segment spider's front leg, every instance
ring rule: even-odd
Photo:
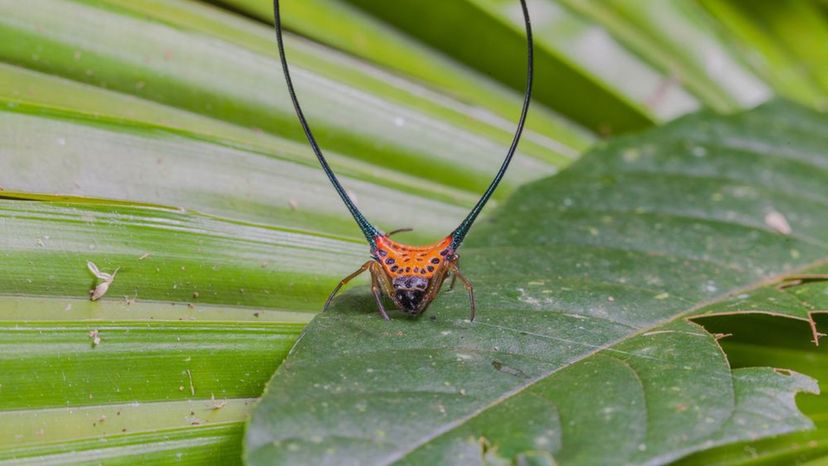
[[[376,299],[380,314],[384,320],[391,320],[382,304],[382,293],[377,276],[378,273],[382,273],[382,270],[374,259],[363,264],[356,272],[342,279],[330,295],[325,303],[325,307],[322,308],[322,312],[327,311],[337,293],[344,286],[367,270],[371,272],[371,292],[374,293],[374,299]]]
[[[457,277],[456,273],[452,273],[452,276],[451,281],[449,287],[449,291],[453,291]],[[454,263],[455,267],[455,268],[459,270],[459,262],[460,256],[456,254],[453,257],[452,262]]]
[[[385,321],[391,320],[390,319],[382,303],[382,291],[380,287],[380,279],[377,274],[382,274],[383,272],[381,266],[374,261],[371,261],[370,270],[372,282],[371,289],[376,301],[379,312]]]
[[[476,305],[472,283],[461,273],[457,264],[460,256],[455,256],[448,264],[449,270],[453,275],[451,286],[453,286],[455,278],[459,278],[467,290],[469,295],[470,305],[470,321],[473,322],[476,316]]]
[[[386,321],[390,319],[382,303],[382,299],[381,290],[377,274],[383,272],[377,261],[371,260],[365,263],[357,270],[343,279],[342,279],[329,296],[323,308],[323,312],[327,310],[339,290],[349,282],[367,270],[370,271],[372,284],[371,288],[377,303],[379,312]]]
[[[339,283],[331,293],[325,303],[323,308],[323,312],[327,310],[331,303],[334,298],[340,289],[353,279],[372,267],[372,264],[376,263],[373,259],[365,263],[357,270],[340,281]],[[373,276],[373,269],[372,271],[372,278]]]

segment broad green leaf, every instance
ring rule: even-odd
[[[235,144],[231,141],[181,134],[162,126],[149,127],[128,122],[115,122],[100,118],[86,119],[84,115],[68,112],[60,113],[37,107],[17,106],[12,112],[0,111],[0,132],[7,142],[0,151],[0,185],[7,190],[114,198],[156,204],[172,204],[230,218],[305,230],[310,229],[360,237],[356,227],[307,149],[285,141],[264,148],[253,144]],[[398,208],[404,206],[419,212],[430,212],[434,215],[417,224],[422,233],[444,234],[458,223],[475,196],[391,171],[383,171],[333,155],[331,162],[344,160],[336,165],[343,182],[358,200],[377,199],[364,207],[367,215],[389,229],[410,224],[410,214]]]
[[[657,121],[665,121],[698,109],[701,104],[678,80],[641,59],[633,48],[626,46],[609,33],[608,23],[585,17],[572,11],[561,1],[547,0],[531,4],[536,43],[544,50],[548,49],[580,68],[603,86],[640,105]],[[501,15],[511,19],[517,26],[521,17],[515,15],[516,2],[496,0],[475,0],[480,7],[491,11],[493,15]],[[607,132],[612,128],[605,128],[601,131]]]
[[[817,348],[809,341],[812,337],[812,330],[806,321],[781,317],[768,299],[780,299],[783,303],[803,293],[819,297],[824,295],[825,283],[810,283],[781,290],[772,284],[756,296],[738,297],[729,304],[734,305],[738,302],[745,311],[755,311],[748,315],[730,315],[700,318],[696,320],[710,331],[720,335],[720,341],[733,367],[764,365],[789,368],[824,381],[828,365],[824,343]],[[682,465],[736,465],[740,464],[769,465],[804,464],[808,461],[828,457],[828,395],[824,391],[818,395],[804,395],[797,398],[797,404],[814,422],[817,429],[810,431],[793,433],[756,441],[744,442],[703,451],[688,457],[678,463]],[[812,315],[821,329],[827,324],[826,315],[817,313]],[[828,309],[827,303],[808,299],[808,305],[817,305],[822,309]]]
[[[391,25],[452,57],[456,60],[487,74],[515,89],[522,89],[525,81],[526,43],[518,3],[510,2],[506,4],[492,0],[462,0],[450,2],[435,0],[399,0],[392,2],[379,2],[368,0],[345,0]],[[596,131],[614,133],[644,128],[652,125],[652,115],[642,106],[584,70],[539,37],[536,47],[535,66],[537,85],[534,95],[537,101]],[[463,34],[457,34],[457,27],[462,24]],[[583,96],[589,96],[588,105],[584,104]]]
[[[52,464],[60,462],[134,464],[137,460],[180,461],[186,464],[227,464],[238,459],[241,422],[306,322],[321,304],[318,300],[347,268],[336,266],[337,257],[348,257],[356,244],[336,238],[221,219],[189,211],[106,201],[29,195],[38,201],[22,200],[16,193],[0,193],[0,262],[4,274],[0,287],[0,464]],[[106,297],[94,303],[87,298],[96,281],[85,266],[91,260],[104,272],[119,269]],[[361,245],[354,258],[364,257]]]
[[[138,463],[161,464],[226,465],[239,463],[242,420],[254,400],[202,400],[193,402],[135,403],[79,408],[57,408],[49,410],[19,410],[0,414],[3,424],[0,433],[0,464],[119,464],[130,465]]]
[[[742,0],[702,0],[702,4],[727,28],[726,39],[739,41],[753,67],[779,90],[780,94],[822,109],[828,108],[828,48],[817,45],[828,42],[828,18],[820,13],[818,5],[810,1],[783,0],[771,2],[750,2]]]
[[[349,271],[350,264],[366,257],[365,245],[350,240],[299,231],[226,220],[207,215],[148,206],[122,205],[69,200],[65,202],[52,198],[49,202],[5,199],[0,202],[0,213],[4,230],[0,251],[5,278],[0,283],[0,294],[45,295],[85,298],[95,279],[87,270],[86,263],[90,259],[104,271],[120,270],[109,291],[110,296],[189,303],[195,302],[236,306],[262,306],[274,309],[305,311],[318,311],[325,293],[335,284],[337,277]]]
[[[670,91],[679,84],[697,96],[706,106],[721,111],[729,111],[757,105],[769,97],[770,91],[715,34],[715,26],[696,2],[670,0],[654,2],[646,0],[620,1],[562,0],[560,2],[603,26],[629,48],[630,53],[637,53],[659,69],[664,75],[659,87],[651,91],[649,99],[656,112],[669,105]]]
[[[327,77],[334,76],[337,82],[379,96],[387,102],[397,103],[436,119],[444,120],[452,125],[507,144],[511,142],[513,122],[517,119],[522,96],[510,91],[508,100],[490,112],[473,106],[478,105],[483,107],[487,93],[466,82],[467,93],[477,97],[459,99],[441,87],[440,94],[397,76],[348,58],[329,49],[304,46],[297,57],[291,54],[291,59],[307,70]],[[277,58],[272,29],[262,27],[249,21],[243,21],[190,0],[144,0],[127,2],[123,0],[80,0],[93,4],[111,8],[117,11],[150,18],[183,30],[196,32],[237,45],[266,56]],[[564,163],[578,154],[592,138],[585,131],[555,117],[542,107],[537,107],[540,124],[528,126],[524,154],[559,163]],[[473,76],[473,83],[484,78]],[[348,24],[340,18],[340,24]],[[301,40],[298,46],[307,43]]]
[[[296,122],[276,59],[271,29],[248,21],[243,24],[253,32],[243,36],[237,19],[225,14],[216,20],[207,14],[212,29],[185,22],[169,24],[166,17],[155,19],[136,14],[125,14],[118,9],[65,0],[55,0],[47,10],[33,3],[0,2],[0,52],[0,59],[10,63],[129,94],[248,127],[257,128],[303,142],[305,137]],[[512,123],[485,112],[481,117],[468,117],[462,105],[367,65],[304,40],[292,37],[288,45],[296,69],[297,87],[322,143],[331,150],[378,165],[403,171],[412,176],[479,192],[500,162],[511,138]],[[553,152],[561,145],[545,137],[526,146],[526,155],[514,173],[524,172],[530,179],[555,170],[548,163],[549,159],[564,160]],[[239,35],[232,41],[204,34],[223,25],[226,35]],[[187,10],[199,20],[200,4],[192,2]],[[210,8],[212,16],[222,12]]]
[[[283,90],[271,28],[204,3],[181,0],[51,0],[20,2],[0,0],[0,188],[0,347],[0,464],[106,463],[233,464],[240,460],[243,422],[264,385],[336,281],[366,257],[365,248],[306,146]],[[443,52],[445,43],[423,41],[343,0],[292,0],[285,3],[289,28],[325,45],[291,35],[286,39],[302,97],[332,162],[365,211],[383,228],[417,227],[409,238],[425,242],[453,227],[489,179],[509,141],[520,97],[518,87]],[[607,98],[599,107],[592,92],[560,95],[588,121],[603,120],[605,107],[638,122],[645,111],[624,98],[647,71],[632,55],[643,53],[622,40],[606,65],[633,64],[638,73],[607,79],[606,68],[585,66],[567,44],[545,51],[584,86]],[[594,139],[536,102],[517,162],[497,196],[502,199],[521,184],[553,173]],[[482,1],[465,3],[483,23],[494,24],[516,58],[522,55],[522,33],[514,16]],[[85,266],[90,259],[108,273],[120,268],[107,296],[93,304],[87,297],[96,282]],[[814,193],[824,189],[820,178],[798,176],[782,180]],[[463,308],[462,292],[442,297],[439,306]],[[572,37],[590,38],[589,25],[568,14],[566,24],[585,27]],[[520,375],[504,360],[499,373]],[[791,384],[811,388],[798,377]],[[470,40],[469,53],[481,46]],[[519,80],[524,66],[512,70]]]
[[[519,462],[578,464],[663,464],[713,446],[810,429],[814,424],[795,407],[795,393],[817,391],[816,382],[805,376],[764,367],[731,368],[714,335],[688,319],[703,313],[742,312],[727,305],[795,272],[822,272],[828,259],[828,143],[823,130],[828,118],[779,101],[755,111],[725,118],[702,113],[639,136],[624,137],[600,146],[559,175],[522,188],[479,229],[462,251],[464,272],[476,283],[478,320],[470,324],[465,292],[445,292],[422,319],[379,320],[365,289],[345,294],[332,311],[315,317],[272,380],[246,431],[246,456],[249,464],[393,464]],[[783,312],[779,314],[799,320],[808,314],[805,307]]]
[[[136,74],[170,71],[150,60],[126,59],[116,48],[98,48],[102,43],[136,45],[152,29],[161,44],[183,47],[192,41],[211,51],[217,41],[232,45],[222,53],[251,57],[254,76],[275,62],[270,29],[239,21],[194,3],[170,2],[146,20],[146,3],[52,2],[56,10],[35,11],[53,21],[65,18],[64,28],[34,28],[34,34],[63,33],[69,48],[45,48],[55,57],[25,56],[22,65],[0,64],[1,131],[6,142],[0,149],[0,260],[4,279],[0,288],[0,417],[0,462],[134,464],[138,461],[229,464],[239,459],[241,421],[301,329],[335,283],[367,250],[356,238],[354,227],[304,143],[252,128],[220,112],[185,106],[180,99],[205,97],[166,87],[149,98],[138,88]],[[467,106],[397,78],[386,84],[387,74],[306,44],[306,68],[340,78],[328,90],[355,86],[365,99],[413,119],[403,125],[416,146],[442,132],[463,140],[465,154],[439,142],[460,170],[412,176],[403,164],[384,167],[331,151],[329,155],[345,183],[382,227],[410,226],[411,212],[430,212],[417,225],[416,238],[430,238],[453,227],[476,197],[467,184],[487,184],[505,149],[511,123],[479,111],[469,119]],[[510,182],[514,184],[552,172],[560,146],[548,134],[532,133]],[[98,303],[88,302],[88,291],[96,285],[85,265],[90,259],[106,272],[119,271],[107,295]],[[109,24],[120,42],[100,39],[93,24]],[[115,58],[109,69],[106,60],[83,60],[90,47]],[[197,67],[175,76],[198,88]],[[21,14],[20,4],[7,4],[15,13],[4,17],[6,26]],[[64,64],[61,72],[41,66],[39,59]],[[493,148],[489,163],[482,146],[469,156],[478,142]],[[6,46],[18,47],[22,36],[13,32]],[[278,68],[271,72],[275,89],[281,89]],[[200,69],[205,76],[219,78],[209,69]],[[129,419],[119,407],[133,409]],[[472,168],[489,164],[477,175]],[[32,27],[24,21],[10,27]]]
[[[407,76],[421,81],[466,103],[488,109],[513,122],[519,117],[520,99],[518,93],[416,41],[349,4],[340,0],[290,0],[282,2],[284,25],[291,30],[335,48],[372,61],[390,70],[395,70]],[[558,149],[564,155],[576,155],[571,149],[583,149],[587,140],[584,134],[542,106],[536,104],[527,121],[527,140],[534,140],[533,130],[552,138],[566,146]],[[274,23],[272,2],[267,0],[219,0],[215,2],[246,13],[270,24]],[[159,0],[149,0],[155,3]]]

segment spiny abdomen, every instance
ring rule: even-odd
[[[388,276],[393,277],[408,275],[414,275],[429,279],[443,266],[452,254],[450,247],[452,238],[448,237],[430,246],[420,247],[408,246],[394,241],[385,236],[377,236],[376,241],[377,247],[376,256]]]

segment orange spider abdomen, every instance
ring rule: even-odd
[[[377,236],[376,241],[376,249],[375,254],[377,259],[381,264],[387,276],[394,278],[401,276],[419,276],[428,280],[445,264],[452,254],[450,236],[432,245],[420,247],[410,246],[396,242],[385,236]]]

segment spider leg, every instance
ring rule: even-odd
[[[378,266],[373,264],[370,266],[370,270],[372,279],[372,286],[371,288],[377,304],[378,306],[378,310],[381,315],[386,321],[390,320],[388,315],[383,306],[382,301],[381,289],[376,275]]]
[[[413,228],[407,227],[406,228],[402,228],[396,229],[386,234],[386,236],[390,237],[391,236],[398,233],[407,232],[413,231]]]
[[[370,268],[375,261],[372,260],[365,263],[357,270],[340,281],[339,283],[331,293],[328,298],[323,308],[323,312],[328,309],[333,299],[340,289],[350,281]]]
[[[449,270],[453,273],[453,277],[459,278],[464,285],[468,292],[470,301],[470,307],[471,311],[470,316],[470,321],[474,321],[476,314],[476,305],[474,295],[473,286],[471,282],[461,273],[455,261],[449,263]]]
[[[456,273],[452,273],[452,278],[449,287],[449,291],[453,291],[457,277]],[[459,270],[459,262],[460,256],[456,254],[455,254],[453,259],[453,263],[456,265],[458,270]]]

